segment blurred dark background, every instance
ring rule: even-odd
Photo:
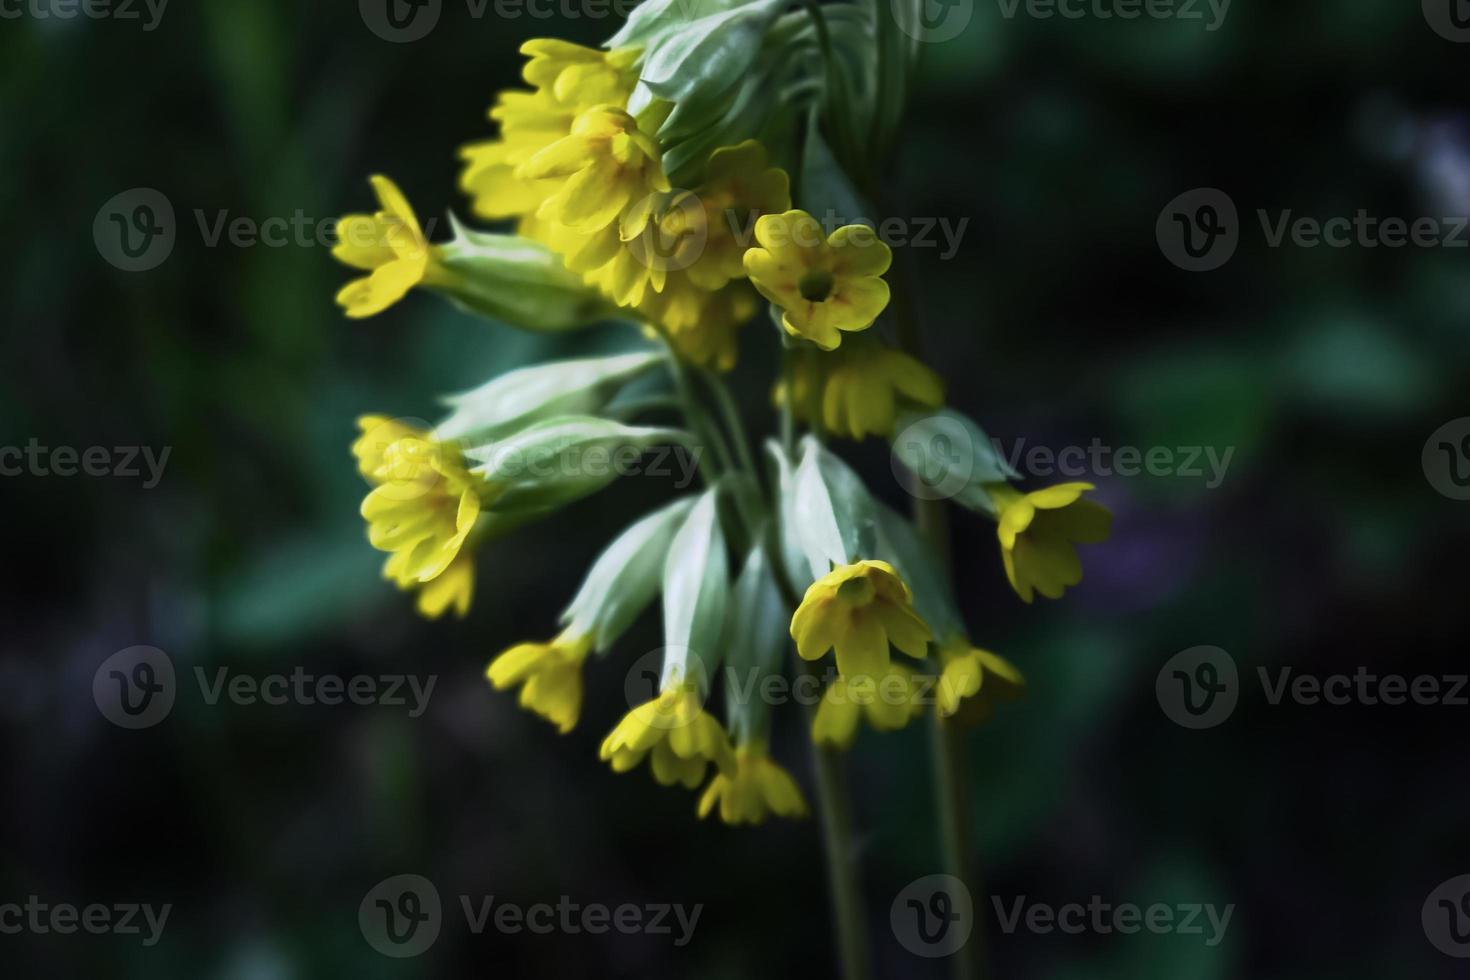
[[[582,724],[563,738],[481,678],[490,656],[515,641],[548,637],[587,560],[669,488],[633,479],[484,551],[471,618],[427,623],[385,582],[356,512],[363,490],[347,451],[358,413],[433,417],[436,397],[531,361],[607,348],[608,331],[549,340],[470,318],[423,294],[368,322],[347,323],[331,302],[348,275],[320,245],[208,247],[194,216],[326,219],[370,206],[369,173],[393,175],[424,217],[467,210],[456,190],[456,147],[490,132],[483,115],[497,90],[517,83],[522,40],[552,34],[595,44],[616,29],[611,18],[473,18],[455,1],[423,41],[390,45],[367,30],[354,2],[171,3],[152,32],[139,21],[22,17],[0,20],[0,199],[5,217],[0,445],[172,447],[162,479],[17,476],[0,480],[5,522],[0,901],[173,903],[162,943],[121,936],[0,934],[8,976],[255,978],[454,976],[835,976],[816,822],[737,830],[694,819],[695,796],[600,764],[597,743],[622,712],[625,664],[660,641],[650,615],[609,660],[590,664]],[[1035,19],[984,0],[959,38],[928,46],[897,175],[910,215],[970,220],[957,256],[917,249],[929,349],[959,406],[1008,444],[1234,448],[1223,482],[1177,476],[1097,479],[1117,517],[1112,541],[1085,551],[1086,581],[1063,601],[1022,605],[1006,587],[990,522],[955,515],[956,573],[974,638],[1023,667],[1031,692],[970,739],[986,884],[1005,900],[1235,903],[1225,941],[1209,949],[1200,936],[999,934],[986,903],[1000,978],[1470,977],[1426,938],[1419,909],[1435,885],[1470,870],[1463,707],[1269,705],[1255,668],[1443,675],[1464,672],[1466,506],[1433,488],[1419,460],[1430,433],[1467,412],[1470,251],[1455,248],[1269,247],[1255,215],[1463,217],[1470,213],[1466,47],[1431,31],[1417,3],[1234,3],[1218,31],[1199,20]],[[693,942],[676,949],[669,936],[472,934],[452,909],[439,943],[417,960],[380,957],[358,932],[357,905],[378,880],[407,871],[430,877],[450,906],[461,893],[511,902],[705,903]],[[879,976],[943,976],[943,964],[908,955],[887,924],[893,895],[938,866],[924,725],[890,737],[865,733],[850,756]],[[193,669],[438,676],[430,708],[206,705],[191,684]],[[90,690],[99,663],[137,643],[165,649],[188,682],[164,724],[126,732],[101,717]],[[1155,675],[1172,654],[1205,643],[1229,650],[1247,680],[1234,717],[1204,732],[1173,725],[1155,700]],[[1241,247],[1220,270],[1190,274],[1160,253],[1154,224],[1166,202],[1196,186],[1223,189],[1240,209]],[[99,256],[92,223],[110,197],[140,186],[163,192],[177,213],[177,244],[158,268],[129,274]],[[736,380],[753,419],[766,426],[771,332],[751,327]],[[876,440],[850,454],[891,504],[906,505]],[[812,795],[800,725],[784,710],[776,751]]]

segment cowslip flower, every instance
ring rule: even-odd
[[[975,647],[963,634],[956,634],[938,646],[942,670],[938,683],[937,706],[941,716],[947,718],[958,715],[962,724],[978,724],[989,719],[997,702],[1019,699],[1025,692],[1025,680],[1018,668],[993,652]]]
[[[753,740],[735,750],[733,770],[728,773],[718,772],[705,790],[698,804],[698,816],[702,819],[713,813],[717,805],[721,820],[728,825],[759,825],[771,815],[787,818],[801,818],[809,815],[807,804],[795,781],[785,769],[769,758],[767,744],[761,740]]]
[[[728,736],[718,721],[704,710],[694,681],[674,681],[665,685],[657,697],[632,709],[603,741],[599,754],[617,772],[626,772],[636,767],[648,755],[654,778],[662,785],[682,784],[693,790],[703,781],[709,764],[713,763],[722,772],[733,771],[734,759]]]
[[[535,180],[518,176],[516,170],[537,153],[568,134],[578,113],[599,104],[625,106],[638,77],[634,66],[640,49],[626,48],[606,52],[555,39],[531,39],[519,49],[529,57],[522,74],[534,91],[501,91],[488,116],[499,125],[499,138],[466,145],[459,154],[465,163],[459,187],[472,198],[472,210],[482,218],[496,219],[529,215],[560,185],[554,179]]]
[[[461,552],[481,512],[482,494],[491,494],[488,483],[468,471],[456,446],[436,440],[430,433],[378,416],[365,416],[358,421],[362,434],[352,447],[362,473],[373,486],[359,509],[368,524],[369,542],[377,549],[391,553],[384,566],[384,576],[404,590],[419,588],[418,608],[426,617],[435,618],[452,606],[461,617],[468,611],[474,587],[474,563]]]
[[[803,660],[817,661],[830,649],[835,649],[839,674],[849,678],[877,677],[886,673],[890,666],[889,644],[918,659],[925,658],[932,631],[913,609],[911,592],[890,563],[872,560],[864,560],[834,569],[809,587],[791,620],[790,633]]]
[[[582,667],[593,646],[593,638],[566,631],[548,643],[527,642],[513,646],[496,657],[487,668],[486,677],[498,691],[520,684],[519,705],[556,725],[563,734],[573,730],[579,717],[583,694]]]
[[[692,283],[702,289],[714,291],[746,275],[743,259],[755,221],[767,214],[786,212],[791,206],[789,175],[782,169],[770,166],[767,151],[759,141],[752,139],[715,150],[706,163],[704,181],[694,190],[674,194],[660,218],[658,232],[664,242],[673,243],[667,262],[673,268],[684,269]]]
[[[672,189],[662,169],[658,142],[641,130],[636,119],[620,108],[603,104],[578,114],[568,134],[540,151],[518,169],[520,177],[534,179],[563,178],[563,184],[538,207],[537,218],[562,224],[582,234],[595,234],[617,223],[620,236],[624,242],[640,234],[652,214],[652,195]]]
[[[783,309],[783,325],[789,334],[810,340],[825,350],[834,350],[842,343],[842,333],[867,330],[887,306],[890,294],[888,284],[881,278],[891,263],[891,250],[865,225],[845,225],[824,238],[821,223],[801,209],[761,216],[755,223],[755,236],[760,245],[746,251],[742,261],[752,283],[769,301]]]
[[[840,676],[830,684],[824,693],[812,723],[811,736],[815,743],[844,750],[850,747],[856,737],[859,722],[866,718],[870,726],[881,732],[899,731],[922,712],[924,687],[912,669],[895,663],[878,675],[853,678]]]
[[[1104,506],[1081,496],[1095,487],[1090,483],[1070,482],[1023,494],[1006,483],[986,484],[984,489],[997,510],[997,531],[1007,578],[1015,591],[1027,603],[1032,602],[1035,591],[1050,599],[1060,598],[1066,588],[1077,585],[1082,580],[1082,568],[1073,543],[1099,543],[1108,537],[1112,515]]]
[[[372,274],[350,282],[337,293],[336,300],[350,319],[370,317],[390,307],[416,286],[441,280],[443,272],[411,206],[394,182],[385,176],[375,175],[370,179],[381,209],[373,214],[350,214],[342,217],[337,230],[338,243],[332,250],[333,257],[344,264]]]
[[[829,354],[811,350],[796,352],[793,367],[792,408],[800,419],[820,425],[833,435],[858,440],[871,435],[892,436],[900,411],[919,409],[937,409],[944,404],[944,383],[936,373],[908,354],[874,343],[851,343]],[[777,393],[778,404],[786,398],[784,386]]]
[[[758,296],[744,282],[732,281],[721,289],[711,292],[696,287],[682,271],[672,271],[661,293],[648,293],[637,311],[662,331],[682,358],[692,363],[721,371],[731,370],[737,361],[739,328],[754,316],[759,306]]]

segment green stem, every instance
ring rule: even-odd
[[[739,411],[727,385],[716,375],[707,371],[700,372],[707,385],[714,393],[730,437],[734,445],[742,466],[754,477],[759,473],[751,452],[748,436]]]
[[[734,469],[734,462],[718,428],[712,425],[697,398],[686,367],[671,346],[668,351],[668,363],[689,427],[705,446],[712,447],[719,458],[719,465],[712,474],[702,453],[697,464],[708,482],[712,483],[719,477],[720,472]]]
[[[811,744],[812,757],[828,872],[830,897],[834,919],[843,980],[869,980],[873,976],[865,930],[857,847],[854,837],[850,797],[841,752],[819,745],[814,740]],[[815,676],[816,666],[801,659],[801,670]],[[815,716],[816,706],[810,706],[808,714],[809,725]]]

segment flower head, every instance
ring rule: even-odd
[[[380,175],[370,178],[381,209],[373,214],[350,214],[342,218],[337,229],[338,243],[331,254],[343,264],[372,274],[350,282],[339,291],[335,299],[349,318],[365,318],[381,312],[398,301],[413,287],[436,278],[440,271],[434,259],[433,251],[410,205],[397,186],[389,178]]]
[[[1024,695],[1025,681],[1019,670],[1007,660],[989,651],[972,646],[967,638],[958,633],[940,646],[940,660],[943,665],[938,684],[938,708],[940,715],[947,718],[958,715],[963,724],[978,724],[989,719],[997,702],[1015,700]]]
[[[915,672],[907,666],[894,663],[880,674],[854,678],[839,677],[826,689],[813,721],[811,735],[814,742],[846,750],[855,739],[859,723],[864,717],[875,730],[886,732],[900,730],[923,711],[922,687]]]
[[[556,39],[531,39],[520,50],[529,57],[522,74],[534,91],[502,91],[489,115],[500,126],[499,138],[465,146],[460,153],[466,165],[459,186],[472,197],[474,213],[484,218],[495,219],[530,215],[560,186],[557,180],[518,177],[517,169],[537,153],[568,134],[578,113],[600,104],[624,106],[638,78],[633,66],[640,51],[634,47],[604,52]]]
[[[592,648],[592,637],[571,635],[565,632],[548,643],[521,643],[501,653],[487,666],[486,677],[498,691],[522,684],[519,698],[520,705],[556,725],[562,733],[571,732],[578,719],[583,695],[582,666]]]
[[[891,251],[867,225],[847,225],[826,236],[816,219],[800,209],[763,216],[756,221],[755,233],[759,246],[747,250],[742,262],[754,286],[771,302],[783,308],[783,326],[791,335],[808,338],[826,351],[839,347],[842,333],[868,329],[889,302],[889,287],[882,277],[891,263]]]
[[[368,523],[369,539],[374,547],[390,553],[383,574],[403,589],[423,587],[419,597],[419,610],[432,619],[453,604],[460,616],[467,612],[474,581],[473,563],[460,553],[481,512],[482,494],[492,495],[488,483],[468,471],[457,448],[434,438],[430,433],[378,416],[366,416],[358,421],[362,434],[352,447],[362,473],[374,487],[361,504],[360,512]]]
[[[851,343],[829,354],[808,349],[795,352],[791,397],[793,410],[802,419],[822,425],[830,434],[860,440],[870,435],[892,436],[900,410],[940,408],[944,401],[944,384],[937,374],[915,358],[877,343]],[[788,397],[784,386],[777,393],[778,403]]]
[[[704,181],[696,190],[675,193],[659,220],[659,233],[664,242],[673,243],[668,263],[674,268],[685,269],[692,283],[704,290],[718,290],[731,280],[746,277],[743,258],[752,227],[762,215],[784,212],[790,207],[790,179],[784,170],[770,166],[767,151],[761,143],[753,139],[715,150],[706,164]]]
[[[698,816],[705,819],[718,805],[721,820],[728,825],[761,824],[771,815],[789,818],[805,817],[808,813],[807,805],[796,783],[787,771],[769,758],[767,746],[763,741],[754,740],[735,749],[733,770],[728,773],[718,771],[699,801]]]
[[[666,685],[657,697],[632,709],[604,740],[600,748],[600,758],[610,762],[614,771],[623,772],[633,769],[651,752],[651,768],[657,781],[664,785],[679,783],[692,790],[703,780],[709,764],[713,763],[723,772],[733,771],[734,759],[728,737],[720,723],[703,709],[696,684],[692,681],[676,681]]]
[[[534,179],[562,178],[561,187],[538,207],[537,217],[591,236],[616,224],[623,242],[641,233],[651,214],[651,195],[671,190],[662,168],[658,143],[640,129],[638,120],[616,105],[599,105],[577,115],[569,133],[535,154],[517,169],[519,177]]]
[[[913,609],[911,591],[891,565],[881,561],[864,560],[834,569],[810,586],[791,621],[790,632],[803,659],[819,660],[830,649],[835,649],[839,673],[848,678],[873,678],[887,673],[890,666],[889,643],[913,657],[925,658],[932,631]]]
[[[1081,496],[1095,486],[1074,481],[1023,494],[1007,484],[987,484],[985,489],[996,508],[998,520],[997,531],[1007,577],[1017,594],[1028,603],[1033,600],[1033,590],[1051,599],[1059,598],[1066,588],[1078,584],[1082,578],[1081,564],[1073,547],[1074,543],[1097,543],[1107,539],[1112,516],[1105,507]]]

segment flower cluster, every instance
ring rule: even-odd
[[[472,230],[451,215],[452,240],[432,243],[401,190],[385,176],[371,178],[380,209],[343,218],[335,258],[364,273],[336,296],[349,318],[373,317],[420,287],[442,295],[462,309],[522,329],[558,332],[616,320],[637,328],[626,353],[522,367],[448,399],[448,415],[432,425],[364,415],[352,452],[370,489],[360,507],[372,546],[388,554],[383,576],[415,595],[422,615],[468,614],[475,596],[475,552],[608,486],[625,463],[658,446],[696,459],[704,488],[655,508],[613,538],[585,575],[549,639],[514,644],[490,661],[485,675],[495,690],[517,690],[520,705],[569,734],[582,717],[584,679],[655,602],[662,604],[664,650],[659,681],[601,741],[600,756],[617,773],[647,765],[657,783],[699,791],[696,813],[739,825],[809,812],[797,780],[772,757],[773,705],[757,695],[766,679],[826,672],[827,683],[803,727],[820,752],[848,750],[863,726],[893,732],[928,712],[944,725],[980,723],[1026,687],[1015,665],[972,643],[944,568],[913,522],[884,508],[830,445],[832,439],[893,441],[894,456],[917,473],[937,466],[932,447],[901,445],[901,430],[941,416],[972,431],[978,459],[953,502],[995,519],[1004,572],[1021,599],[1056,598],[1082,578],[1075,545],[1104,539],[1110,515],[1075,483],[1024,493],[973,422],[946,407],[943,380],[888,330],[892,250],[864,224],[826,228],[808,212],[832,189],[804,162],[825,153],[822,132],[853,133],[862,109],[828,87],[832,73],[804,74],[822,49],[813,15],[742,0],[696,24],[682,5],[649,1],[603,51],[549,38],[525,43],[524,89],[501,92],[489,114],[496,134],[463,148],[460,183],[478,220],[507,223],[503,231]],[[723,376],[747,344],[741,329],[770,315],[764,355],[780,361],[770,386],[784,423],[758,458]],[[761,42],[706,49],[701,45],[736,30]],[[632,424],[647,413],[673,414],[656,425]],[[864,43],[861,30],[837,33],[841,43]],[[724,717],[711,700],[723,679]],[[871,172],[863,161],[844,159],[853,173]],[[804,175],[794,201],[791,173]]]

